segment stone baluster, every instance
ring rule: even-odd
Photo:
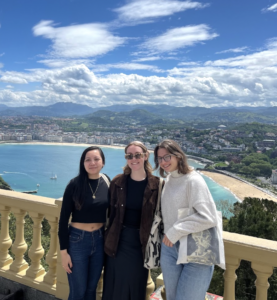
[[[258,263],[253,262],[252,261],[251,266],[257,278],[255,282],[256,288],[256,300],[262,300],[267,299],[267,292],[269,287],[268,278],[272,275],[273,271],[273,267],[266,265],[262,265]]]
[[[100,300],[102,299],[103,289],[103,270],[102,270],[100,278],[98,282],[96,293],[96,300]]]
[[[26,273],[27,276],[31,278],[36,278],[44,274],[46,270],[42,267],[41,262],[41,258],[43,257],[44,253],[44,249],[42,248],[41,241],[41,229],[42,225],[41,224],[43,217],[43,215],[39,213],[34,212],[30,212],[29,215],[32,218],[33,222],[33,236],[32,245],[30,248],[28,253],[31,260],[31,264],[29,268]]]
[[[146,295],[146,300],[149,300],[150,299],[150,295],[154,292],[155,286],[155,285],[152,279],[151,274],[149,269],[147,282]]]
[[[224,297],[223,295],[224,300],[235,300],[235,282],[237,278],[237,276],[235,272],[238,267],[239,267],[240,263],[240,259],[233,257],[226,256],[226,269],[224,273]]]
[[[0,245],[0,268],[10,265],[13,261],[12,257],[9,255],[8,250],[11,246],[12,245],[12,241],[9,234],[9,219],[10,207],[4,206],[5,205],[0,205],[1,220],[1,224]]]
[[[44,278],[44,282],[49,284],[52,285],[56,284],[57,278],[57,258],[58,238],[57,232],[58,224],[58,219],[57,217],[49,216],[45,216],[48,221],[51,228],[50,231],[50,247],[46,257],[46,261],[49,267],[49,269],[47,273]]]
[[[24,225],[25,223],[24,218],[26,214],[26,211],[18,208],[13,208],[12,210],[14,213],[16,220],[16,235],[15,240],[12,246],[12,253],[14,253],[15,257],[14,261],[13,262],[10,267],[10,271],[17,273],[21,272],[27,269],[29,264],[25,261],[24,257],[24,253],[25,253],[27,249],[27,245],[24,238]]]

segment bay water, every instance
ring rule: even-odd
[[[79,167],[79,163],[82,152],[88,146],[74,145],[67,145],[27,144],[0,144],[0,174],[5,181],[10,185],[13,190],[21,192],[26,191],[37,190],[37,195],[53,198],[58,198],[62,197],[65,188],[71,178],[77,176]],[[119,149],[107,147],[102,148],[105,155],[106,161],[105,167],[101,170],[112,179],[116,175],[122,172],[122,168],[125,164],[124,153],[124,149]],[[203,175],[206,182],[215,201],[226,200],[231,203],[235,203],[238,200],[232,193],[209,178]],[[189,165],[196,168],[205,166],[197,162],[189,159]],[[154,165],[153,156],[151,152],[150,159],[151,164]],[[50,179],[56,176],[56,179]]]

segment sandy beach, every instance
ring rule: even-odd
[[[94,144],[76,143],[68,143],[52,142],[34,141],[29,142],[27,141],[19,141],[21,142],[13,141],[9,142],[5,141],[0,141],[0,144],[19,144],[38,145],[46,145],[65,146],[80,146],[84,147],[97,146],[101,148],[106,148],[123,149],[124,151],[125,147],[126,146],[114,145],[110,145]],[[155,151],[148,149],[149,152],[152,153]]]
[[[204,171],[200,172],[208,177],[209,177],[216,182],[221,185],[228,189],[241,200],[242,200],[246,197],[254,197],[258,198],[271,200],[277,202],[277,196],[275,197],[272,196],[248,184],[236,179],[222,174]]]
[[[9,142],[5,141],[1,141],[0,144],[19,144],[38,145],[43,145],[68,146],[80,146],[84,147],[97,146],[103,148],[109,148],[120,149],[124,149],[125,147],[126,146],[110,145],[91,144],[79,143],[66,143],[52,142],[34,141],[29,142],[27,141],[21,142],[13,141]]]

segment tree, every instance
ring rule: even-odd
[[[0,177],[0,189],[8,190],[12,190],[8,183],[5,182],[1,176]]]

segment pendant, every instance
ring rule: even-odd
[[[91,197],[94,199],[97,197],[94,195]]]

